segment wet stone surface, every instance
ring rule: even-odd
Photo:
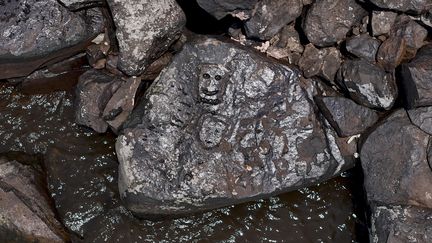
[[[11,150],[25,151],[29,153],[44,153],[45,164],[51,167],[49,171],[49,189],[55,200],[55,205],[67,228],[71,230],[73,242],[137,242],[148,241],[171,242],[198,242],[205,240],[216,242],[260,241],[294,242],[327,240],[341,242],[357,241],[356,224],[361,223],[355,214],[352,202],[352,178],[348,177],[334,179],[316,186],[251,203],[228,207],[179,219],[165,220],[157,222],[144,220],[139,221],[131,216],[119,202],[117,183],[117,165],[113,147],[114,139],[112,135],[98,135],[73,123],[72,96],[68,91],[42,95],[25,95],[12,87],[0,83],[0,107],[2,114],[0,121],[0,130],[3,138],[0,144],[0,152]]]

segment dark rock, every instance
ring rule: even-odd
[[[397,13],[388,11],[373,11],[372,14],[371,20],[371,24],[373,36],[388,35],[390,31],[392,28],[397,16]]]
[[[392,36],[384,41],[379,48],[376,58],[378,64],[386,70],[390,72],[394,71],[397,66],[402,63],[405,54],[405,50],[406,44],[404,39],[400,37],[394,37]]]
[[[133,110],[135,103],[135,96],[139,86],[141,82],[141,78],[130,78],[122,83],[112,96],[106,105],[103,111],[103,118],[109,125],[114,132],[117,133],[119,129]]]
[[[205,39],[185,46],[147,91],[145,98],[132,113],[116,143],[116,149],[119,160],[119,187],[121,195],[128,208],[138,216],[159,215],[173,215],[195,212],[265,197],[321,181],[338,173],[347,166],[336,143],[336,138],[329,129],[322,127],[322,120],[316,116],[316,109],[298,76],[298,72],[247,50],[235,44],[226,43],[213,39]]]
[[[385,72],[383,69],[373,64],[361,59],[355,60],[348,60],[341,66],[341,78],[345,87],[353,100],[360,104],[370,108],[390,110],[393,105],[398,95],[398,91],[395,79],[393,74]]]
[[[57,51],[63,48],[72,46],[94,36],[103,28],[102,20],[97,18],[102,18],[101,15],[97,15],[97,10],[86,11],[78,13],[71,12],[54,0],[43,0],[39,1],[33,0],[26,1],[22,0],[16,1],[4,1],[0,10],[0,29],[2,33],[0,36],[0,59],[29,58],[27,57],[42,56]]]
[[[428,106],[432,105],[432,83],[430,82],[432,77],[432,45],[427,45],[421,49],[417,54],[416,58],[407,64],[403,64],[401,68],[402,80],[402,85],[403,85],[406,97],[406,103],[409,108],[417,107],[422,106]]]
[[[430,209],[418,207],[392,206],[374,206],[372,214],[372,221],[371,242],[381,243],[416,242],[428,243],[432,238],[432,229],[429,224],[432,220],[432,210]]]
[[[44,178],[41,173],[33,169],[28,165],[23,165],[15,161],[8,161],[5,157],[0,157],[0,237],[3,242],[36,242],[47,243],[52,242],[59,243],[68,241],[68,236],[59,221],[56,220],[55,214],[48,200],[49,196],[46,192],[46,188],[43,188],[44,182]]]
[[[377,112],[366,107],[361,106],[357,104],[353,101],[347,98],[343,97],[315,97],[316,102],[319,107],[321,112],[336,131],[340,137],[346,137],[363,133],[365,130],[373,125],[377,122],[379,117]]]
[[[425,44],[425,40],[428,34],[427,30],[415,21],[408,16],[404,15],[398,16],[390,34],[392,36],[402,38],[405,40],[405,50],[404,59],[409,60],[415,57],[417,50]],[[431,5],[432,7],[432,2]]]
[[[333,82],[335,76],[342,62],[341,58],[341,54],[338,49],[333,47],[318,49],[312,44],[306,45],[302,56],[299,61],[299,67],[303,72],[305,77],[309,78],[314,76],[318,76],[323,78],[331,82]]]
[[[85,8],[91,8],[99,6],[101,6],[105,3],[104,0],[57,0],[60,2],[66,7],[71,10],[74,11],[79,10]]]
[[[432,9],[432,3],[428,0],[367,0],[369,1],[377,6],[381,8],[399,11],[402,12],[414,13],[417,14],[428,11],[428,10]]]
[[[367,13],[355,0],[324,0],[320,1],[317,1],[312,5],[307,14],[303,27],[306,35],[310,42],[317,46],[329,46],[337,43],[345,39],[347,34],[353,25],[360,22]]]
[[[182,10],[178,5],[175,0],[159,1],[147,1],[133,0],[129,1],[107,0],[112,12],[116,28],[116,34],[120,49],[120,55],[118,68],[126,74],[138,76],[154,61],[165,53],[171,44],[179,38],[186,22],[186,18]]]
[[[229,14],[235,14],[241,12],[246,12],[247,16],[255,6],[258,0],[197,0],[197,2],[201,8],[202,8],[219,20],[223,18]]]
[[[375,62],[375,60],[376,54],[381,43],[380,41],[370,36],[368,36],[370,35],[366,33],[361,35],[360,35],[347,40],[346,45],[346,47],[347,51],[356,56],[360,58],[363,58],[371,62]]]
[[[373,132],[368,136],[361,149],[361,159],[364,175],[364,185],[370,202],[375,202],[381,204],[390,204],[422,206],[432,208],[432,172],[428,165],[427,156],[427,151],[430,140],[430,136],[411,123],[405,110],[398,110],[388,118]]]
[[[83,74],[80,78],[76,89],[75,114],[75,119],[78,124],[90,127],[97,132],[102,133],[107,132],[108,124],[103,118],[103,112],[108,102],[116,91],[121,85],[122,81],[113,75],[93,69]]]
[[[301,15],[302,11],[303,5],[301,0],[263,0],[259,1],[254,11],[252,16],[245,24],[245,29],[246,35],[250,38],[257,38],[263,40],[269,40],[279,32],[283,27],[292,22]]]
[[[432,107],[428,106],[430,107],[421,107],[410,110],[407,111],[410,119],[412,123],[428,134],[432,135]]]
[[[297,31],[295,30],[294,25],[287,25],[275,36],[270,40],[271,44],[267,50],[268,55],[277,59],[288,59],[289,63],[298,65],[297,64],[302,52],[303,52],[304,48],[301,44],[299,35]]]

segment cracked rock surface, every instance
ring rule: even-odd
[[[173,42],[179,38],[186,22],[186,18],[182,10],[175,0],[154,1],[148,0],[132,0],[128,1],[116,0],[107,0],[113,15],[113,19],[116,27],[116,36],[119,43],[120,52],[118,68],[126,74],[132,76],[137,76],[143,73],[150,64],[165,53]]]
[[[185,46],[147,91],[144,100],[132,114],[116,144],[116,150],[120,161],[119,186],[121,195],[128,208],[137,215],[171,215],[189,213],[246,201],[286,191],[331,177],[350,165],[345,164],[332,132],[323,128],[323,122],[315,113],[316,109],[303,84],[298,77],[297,71],[245,50],[234,44],[222,42],[215,39],[204,39]]]

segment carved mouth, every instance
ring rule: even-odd
[[[219,91],[219,90],[210,91],[206,89],[203,89],[201,90],[205,95],[212,96],[216,95]]]
[[[209,99],[202,97],[200,97],[200,102],[209,104],[213,105],[217,105],[218,104],[222,102],[220,100],[216,98],[217,99]]]

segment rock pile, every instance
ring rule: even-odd
[[[63,0],[17,0],[0,2],[0,79],[27,87],[42,86],[50,79],[67,79],[74,85],[76,81],[75,121],[100,133],[108,132],[108,128],[118,135],[116,149],[119,162],[119,191],[125,205],[136,217],[182,215],[261,198],[310,185],[331,178],[361,162],[364,174],[364,185],[371,210],[371,242],[431,242],[432,234],[429,225],[432,220],[432,155],[430,142],[432,134],[432,1],[425,0],[196,0],[197,5],[219,21],[233,21],[220,37],[198,36],[185,29],[186,16],[177,1]],[[32,186],[34,182],[16,172],[21,170],[30,175],[33,171],[12,161],[0,161],[0,191],[5,197],[0,231],[56,242],[67,240],[52,211]],[[24,225],[14,223],[12,203],[29,212],[38,231],[32,231]],[[26,204],[24,198],[39,201],[33,205]],[[31,186],[26,189],[21,186],[26,183]],[[8,180],[20,182],[12,185]]]

